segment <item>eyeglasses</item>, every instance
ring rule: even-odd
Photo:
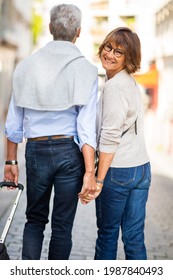
[[[125,53],[123,51],[117,48],[115,49],[110,45],[112,44],[107,44],[103,46],[104,50],[108,52],[111,52],[113,49],[113,53],[115,57],[119,58]]]

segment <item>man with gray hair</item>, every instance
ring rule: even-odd
[[[88,61],[74,44],[81,31],[81,12],[76,6],[62,4],[52,8],[50,15],[50,23],[49,28],[54,40],[18,64],[14,72],[13,81],[13,90],[5,126],[5,132],[7,139],[7,156],[4,171],[4,180],[18,183],[19,172],[17,158],[18,143],[22,143],[23,137],[27,139],[25,155],[26,161],[27,199],[26,215],[27,221],[24,228],[23,241],[22,260],[40,260],[45,227],[48,222],[50,198],[54,186],[53,208],[51,218],[51,226],[52,230],[50,239],[48,259],[53,260],[65,260],[69,258],[72,246],[72,229],[79,195],[94,195],[96,190],[96,184],[94,170],[94,157],[96,145],[96,133],[95,128],[97,93],[97,68]]]

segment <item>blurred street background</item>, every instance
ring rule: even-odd
[[[101,90],[105,75],[97,56],[98,48],[107,34],[113,29],[120,26],[128,26],[137,33],[141,41],[142,49],[142,63],[141,70],[134,75],[140,86],[145,108],[145,133],[148,152],[151,160],[152,172],[152,183],[147,208],[146,228],[145,233],[149,259],[165,259],[173,260],[173,158],[173,0],[85,0],[62,1],[54,0],[0,0],[0,180],[2,182],[6,148],[4,133],[4,125],[11,95],[11,84],[13,71],[18,62],[47,43],[52,39],[48,31],[49,17],[49,12],[52,6],[62,3],[74,3],[81,9],[83,14],[82,29],[81,35],[76,44],[87,58],[99,68],[99,89]],[[95,242],[97,233],[94,201],[85,207],[79,203],[73,231],[74,243],[70,259],[93,259]],[[7,249],[12,259],[21,259],[22,234],[25,218],[26,195],[24,190],[11,227],[6,240]],[[16,191],[9,191],[2,189],[0,193],[0,236],[16,195]],[[25,173],[24,158],[25,140],[19,147],[20,182],[25,185]],[[42,259],[46,259],[50,232],[50,224],[46,230]],[[118,258],[124,259],[122,244],[120,239]]]

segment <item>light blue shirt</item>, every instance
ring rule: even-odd
[[[73,106],[67,110],[57,111],[41,111],[33,110],[25,108],[18,107],[15,105],[14,96],[12,95],[5,125],[5,134],[7,138],[11,141],[15,143],[21,143],[23,140],[23,138],[32,138],[44,136],[61,135],[74,136],[74,141],[78,144],[80,149],[85,144],[92,146],[95,150],[96,146],[96,110],[98,87],[98,81],[96,80],[93,86],[91,96],[89,101],[87,105],[79,106]]]

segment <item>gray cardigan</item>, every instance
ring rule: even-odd
[[[98,105],[97,128],[98,142],[98,150],[107,153],[116,153],[110,167],[132,167],[141,165],[149,161],[149,158],[146,149],[143,131],[143,107],[142,100],[138,85],[136,83],[132,75],[129,75],[126,70],[122,70],[112,78],[106,81]],[[133,125],[137,118],[137,136],[135,133],[135,125]],[[130,129],[122,136],[122,133],[128,129],[129,127]]]
[[[47,45],[20,62],[15,69],[13,79],[13,92],[16,106],[38,110],[64,110],[69,108],[74,105],[85,105],[87,104],[91,94],[93,85],[97,77],[97,68],[90,63],[80,52],[78,48],[73,43],[66,41],[50,41]]]

